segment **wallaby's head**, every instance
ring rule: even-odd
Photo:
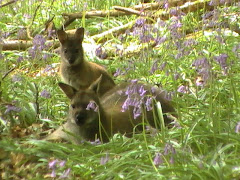
[[[61,55],[62,61],[72,66],[80,64],[83,61],[84,55],[82,44],[82,43],[84,36],[84,28],[78,28],[75,33],[74,35],[68,34],[63,30],[58,30],[57,32],[58,38],[61,44]]]
[[[70,116],[72,123],[76,123],[78,125],[83,127],[86,126],[96,126],[98,127],[99,114],[102,111],[98,96],[97,94],[99,83],[101,80],[101,75],[88,89],[84,90],[77,90],[71,86],[63,83],[59,83],[60,87],[70,100]]]

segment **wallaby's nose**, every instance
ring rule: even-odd
[[[79,126],[84,124],[85,123],[86,115],[85,113],[80,113],[76,115],[75,121],[78,126],[79,124]]]
[[[75,59],[76,58],[72,57],[68,59],[69,63],[69,64],[73,64],[75,60]]]

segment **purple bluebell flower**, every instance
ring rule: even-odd
[[[48,167],[49,165],[49,169],[55,169],[57,164],[59,161],[57,160],[51,160],[53,161],[49,162]]]
[[[235,132],[239,134],[240,132],[240,122],[238,122],[235,129]]]
[[[51,94],[46,90],[43,90],[40,94],[40,96],[46,98],[47,99],[51,98]]]
[[[169,164],[174,164],[175,160],[174,162],[174,156],[172,154],[169,161],[171,163]]]
[[[176,150],[175,149],[172,145],[172,144],[167,143],[165,146],[164,151],[164,153],[162,154],[167,155],[171,153],[172,154],[176,154]]]
[[[98,105],[94,102],[96,101],[90,101],[86,108],[86,110],[91,110],[91,109],[95,111],[96,113],[98,110]]]
[[[145,90],[143,85],[141,85],[138,91],[140,96],[144,96],[144,94],[148,91]]]
[[[53,178],[57,177],[56,176],[56,174],[55,169],[53,169],[50,176]]]
[[[42,71],[45,73],[53,69],[52,65],[46,65],[45,69]]]
[[[24,58],[22,57],[24,56],[19,56],[17,60],[18,63],[22,62]]]
[[[226,63],[228,56],[227,54],[220,54],[219,56],[215,56],[214,59],[219,63],[221,67],[224,71],[224,74],[227,74],[227,67],[228,69],[227,65],[227,61]]]
[[[96,56],[102,59],[106,59],[107,57],[106,51],[105,53],[101,45],[100,46],[96,48],[95,52]]]
[[[22,81],[22,77],[18,75],[14,74],[12,77],[12,82],[18,82]]]
[[[187,87],[182,85],[178,87],[177,92],[183,93],[187,93]]]
[[[209,78],[211,74],[210,72],[211,68],[209,63],[207,59],[204,57],[205,58],[200,58],[196,60],[192,63],[192,67],[193,65],[196,69],[199,75],[203,78],[203,82],[206,82]]]
[[[68,178],[71,170],[69,167],[67,170],[64,170],[63,174],[58,178],[63,179]]]
[[[143,26],[145,24],[146,20],[147,19],[142,18],[138,18],[135,23],[136,26]]]
[[[100,161],[100,165],[105,165],[109,160],[109,156],[107,152],[105,157],[101,157]]]
[[[27,34],[26,29],[22,28],[18,30],[17,34],[17,38],[20,39],[25,39],[25,38]]]
[[[165,62],[162,63],[159,68],[161,71],[164,70],[167,64],[166,60]]]
[[[63,161],[60,161],[59,163],[60,168],[61,167],[65,166],[66,162],[64,159]]]
[[[135,106],[133,110],[134,119],[136,119],[140,116],[141,116],[142,113],[141,106]]]
[[[145,104],[146,108],[147,111],[151,111],[153,109],[152,104],[153,98],[152,97],[148,97]]]
[[[116,72],[114,73],[114,77],[116,77],[122,74],[122,72],[120,68],[117,68]]]
[[[162,153],[158,153],[160,152],[156,153],[155,157],[154,158],[153,162],[155,166],[159,166],[159,165],[163,164]]]
[[[240,47],[240,43],[236,45],[235,45],[232,50],[233,53],[234,51],[234,54],[238,57],[240,57],[240,51],[239,53]]]
[[[4,114],[7,114],[11,112],[20,112],[22,109],[21,108],[14,105],[6,105],[6,109]]]

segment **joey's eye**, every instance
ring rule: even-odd
[[[75,49],[75,53],[78,53],[78,49]]]
[[[74,110],[75,106],[74,103],[73,105],[72,103],[71,106]]]
[[[67,49],[64,49],[64,53],[67,53],[68,52]]]

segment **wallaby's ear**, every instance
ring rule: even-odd
[[[67,33],[63,30],[57,30],[57,34],[58,38],[62,45],[67,39]]]
[[[76,94],[77,90],[71,86],[64,83],[60,83],[62,82],[58,83],[59,86],[67,96],[69,99],[72,99],[75,94]]]
[[[88,89],[92,90],[97,94],[98,94],[101,83],[102,78],[102,74],[101,73],[100,77],[91,84]]]
[[[75,33],[75,37],[80,41],[81,44],[84,38],[84,28],[82,27],[80,28],[78,28]]]

